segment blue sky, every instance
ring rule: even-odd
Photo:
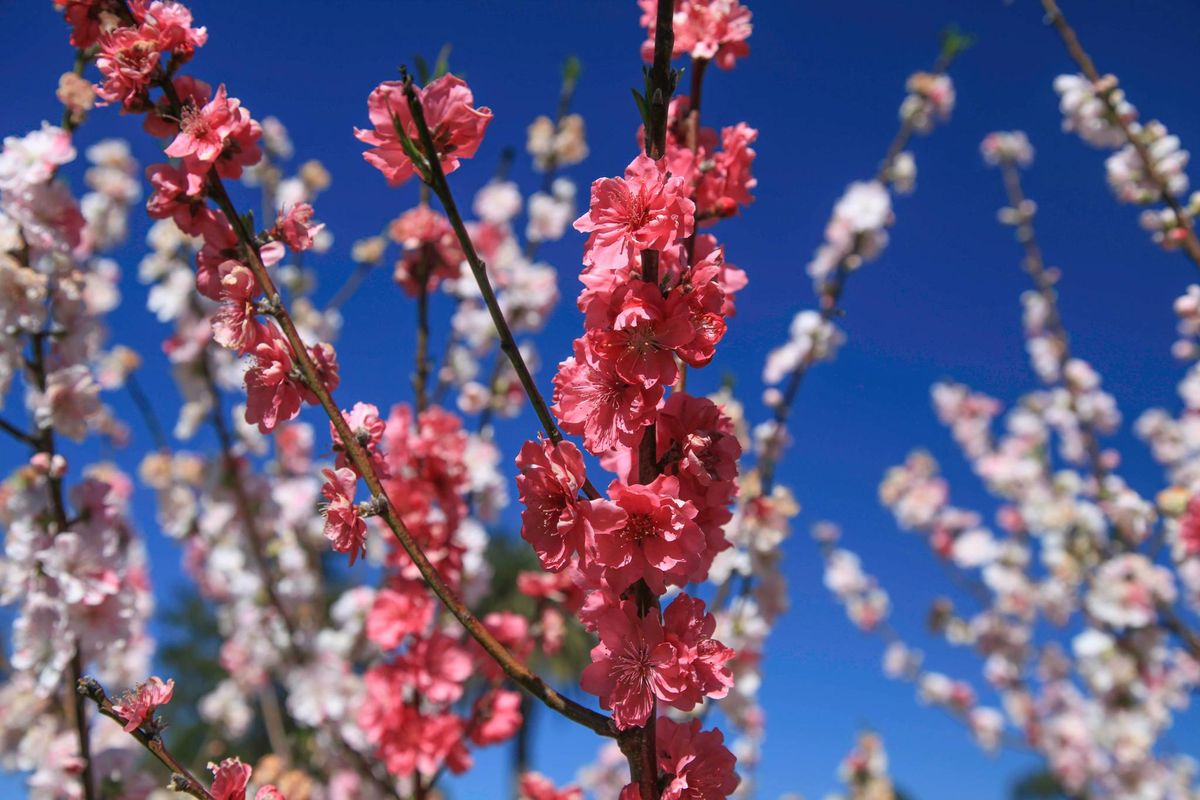
[[[1177,407],[1171,302],[1195,277],[1183,256],[1158,252],[1137,225],[1135,210],[1117,205],[1105,186],[1102,155],[1061,131],[1051,79],[1073,67],[1034,2],[844,0],[838,3],[751,2],[756,24],[751,55],[732,72],[709,69],[703,98],[706,124],[745,122],[758,128],[758,199],[745,215],[716,227],[729,257],[751,276],[714,367],[694,375],[696,391],[731,373],[756,420],[762,418],[760,369],[767,352],[782,340],[793,313],[813,302],[804,266],[818,244],[830,207],[848,182],[872,174],[894,131],[905,76],[933,63],[938,29],[953,21],[979,38],[953,69],[959,100],[950,124],[913,144],[919,170],[917,194],[898,200],[891,245],[883,258],[854,277],[846,297],[848,342],[836,363],[816,370],[801,393],[793,428],[796,441],[778,477],[793,488],[805,508],[786,550],[793,606],[770,640],[763,700],[769,715],[760,797],[796,790],[815,797],[833,788],[836,766],[862,725],[883,733],[898,781],[923,800],[1001,800],[1011,779],[1033,762],[1020,756],[985,757],[948,716],[916,706],[910,687],[881,678],[879,644],[854,632],[821,584],[819,557],[806,532],[815,519],[835,519],[892,595],[899,630],[921,642],[922,617],[934,593],[955,594],[921,540],[898,532],[875,498],[880,474],[917,444],[931,448],[951,480],[955,502],[990,513],[993,507],[929,409],[928,386],[950,376],[1008,401],[1033,385],[1020,336],[1018,294],[1027,287],[1010,232],[994,222],[1003,197],[998,175],[981,165],[977,142],[992,129],[1023,128],[1039,152],[1025,189],[1039,204],[1038,227],[1048,260],[1064,269],[1062,311],[1076,352],[1099,368],[1128,421],[1112,444],[1122,449],[1125,476],[1146,494],[1161,486],[1158,471],[1128,425],[1147,406]],[[628,89],[640,83],[638,12],[633,2],[362,2],[339,4],[278,0],[239,3],[196,0],[191,5],[211,38],[188,71],[229,88],[257,116],[276,115],[289,127],[299,158],[321,158],[335,181],[317,206],[338,242],[319,266],[326,297],[349,271],[348,246],[415,202],[415,188],[392,191],[362,159],[351,128],[366,123],[366,94],[417,51],[431,57],[445,41],[454,45],[451,63],[496,115],[479,155],[451,178],[463,200],[488,178],[503,147],[523,145],[525,125],[556,104],[559,64],[572,53],[585,65],[574,105],[587,119],[591,157],[570,173],[580,184],[619,172],[634,153],[637,118]],[[1145,118],[1160,118],[1189,145],[1200,141],[1200,109],[1178,84],[1200,66],[1193,33],[1200,28],[1200,6],[1190,0],[1075,0],[1064,7],[1103,72],[1115,72]],[[343,406],[361,399],[384,406],[408,396],[413,309],[379,272],[350,303],[341,342]],[[9,1],[0,28],[0,133],[21,133],[59,115],[52,91],[71,59],[65,28],[48,4]],[[167,331],[144,310],[145,292],[134,277],[146,221],[136,216],[132,245],[118,254],[125,273],[126,303],[114,325],[114,340],[140,347],[150,359],[143,381],[169,416],[175,395],[154,345]],[[593,741],[566,723],[543,714],[535,764],[556,778],[567,779],[592,751]],[[129,137],[144,164],[156,156],[136,121],[108,110],[94,114],[80,134],[83,143],[110,136]],[[178,575],[178,551],[154,529],[151,497],[143,492],[136,504],[162,586]],[[568,299],[538,342],[546,362],[564,357],[580,322]],[[573,295],[583,237],[574,235],[542,251],[560,269],[563,294]],[[491,752],[456,795],[493,797],[504,752]],[[931,646],[931,666],[962,676],[978,675],[974,659]],[[500,440],[510,454],[536,430],[529,414],[501,426]],[[1188,720],[1169,739],[1179,749],[1196,751],[1200,736]],[[120,395],[112,403],[148,444],[130,404]],[[512,175],[531,191],[537,179],[521,160]],[[3,440],[0,462],[7,469],[22,454]],[[366,347],[382,330],[385,347]],[[133,452],[117,458],[133,468]],[[5,797],[20,791],[0,782]]]

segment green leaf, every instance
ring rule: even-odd
[[[956,24],[951,24],[942,30],[939,36],[942,58],[951,60],[974,45],[976,37],[970,34],[963,33]]]
[[[632,93],[644,126],[649,129],[649,108],[645,97],[635,89],[631,88]]]
[[[435,64],[433,78],[441,77],[449,72],[449,59],[452,48],[451,43],[446,43],[440,48]]]
[[[564,63],[562,73],[562,79],[564,84],[573,85],[577,82],[582,70],[582,65],[579,59],[573,55],[569,55]]]

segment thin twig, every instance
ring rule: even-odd
[[[1104,102],[1109,120],[1118,127],[1137,154],[1147,178],[1154,184],[1163,201],[1172,211],[1178,224],[1184,232],[1183,243],[1185,252],[1195,265],[1200,269],[1200,240],[1197,236],[1193,220],[1158,169],[1155,161],[1147,145],[1136,132],[1131,123],[1120,114],[1113,94],[1117,87],[1115,81],[1104,91],[1098,92],[1098,97]],[[1094,84],[1099,84],[1103,78],[1084,48],[1055,0],[1041,0],[1047,20],[1054,28],[1063,42],[1071,58],[1075,61],[1086,78]]]
[[[129,733],[136,740],[160,762],[172,772],[172,781],[169,787],[176,791],[185,793],[201,800],[214,800],[213,796],[203,784],[168,750],[159,733],[149,734],[139,726]],[[84,698],[90,699],[95,703],[100,714],[113,720],[124,728],[128,721],[115,710],[109,698],[100,683],[91,677],[82,677],[75,683],[75,692],[82,703]]]

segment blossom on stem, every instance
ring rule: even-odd
[[[327,469],[323,471],[326,481],[322,489],[322,494],[327,502],[324,511],[325,521],[324,532],[335,552],[349,552],[351,566],[359,556],[365,553],[366,522],[360,514],[354,502],[358,477],[352,470],[345,468],[335,470]]]
[[[152,721],[155,710],[170,701],[173,694],[174,681],[170,678],[166,683],[156,676],[151,678],[112,706],[114,711],[125,719],[124,732],[131,732]]]
[[[492,118],[492,111],[485,107],[475,108],[473,95],[466,83],[456,76],[448,73],[415,90],[444,172],[449,173],[457,169],[461,159],[473,157]],[[399,186],[414,175],[415,168],[397,130],[401,129],[418,151],[423,149],[418,130],[409,110],[402,81],[388,81],[377,86],[368,97],[368,116],[373,126],[371,130],[355,129],[355,137],[373,148],[364,153],[364,158],[383,173],[391,187]]]

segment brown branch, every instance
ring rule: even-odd
[[[172,772],[172,778],[169,788],[202,800],[214,800],[213,796],[201,782],[174,756],[170,753],[158,732],[148,733],[141,727],[137,727],[129,734],[136,740],[161,763]],[[114,709],[110,700],[101,684],[93,678],[85,676],[78,679],[76,683],[76,693],[81,703],[85,698],[90,699],[95,703],[100,714],[111,719],[123,727],[127,724],[127,720]]]
[[[1200,269],[1200,240],[1197,236],[1193,219],[1177,197],[1170,189],[1166,180],[1159,171],[1146,143],[1138,136],[1131,123],[1120,115],[1114,95],[1117,85],[1113,80],[1110,87],[1096,93],[1105,105],[1110,122],[1119,127],[1127,141],[1135,150],[1147,176],[1159,192],[1162,200],[1171,210],[1184,234],[1183,243],[1185,252],[1195,265]],[[1059,35],[1072,59],[1076,62],[1085,77],[1095,85],[1101,83],[1102,77],[1089,56],[1055,0],[1041,0],[1047,20]]]

